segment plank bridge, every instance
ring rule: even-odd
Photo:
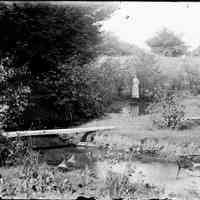
[[[40,130],[35,130],[19,131],[5,132],[1,133],[3,136],[9,139],[22,138],[24,139],[31,138],[37,146],[41,147],[43,146],[47,148],[59,146],[64,146],[68,144],[74,144],[76,145],[80,143],[82,145],[86,142],[89,135],[105,131],[113,130],[116,128],[113,126],[104,126],[102,127],[88,127],[84,128],[80,127],[80,128],[60,129]]]

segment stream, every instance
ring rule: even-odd
[[[62,162],[64,158],[69,157],[73,155],[75,160],[74,167],[83,169],[87,166],[95,169],[98,177],[101,179],[105,180],[109,171],[115,172],[121,174],[126,173],[127,169],[127,165],[129,165],[129,169],[133,171],[129,176],[130,182],[142,182],[148,185],[158,186],[156,187],[164,188],[166,194],[171,194],[171,195],[175,194],[179,196],[183,199],[200,199],[200,170],[190,171],[182,168],[178,178],[176,177],[177,173],[177,163],[170,163],[154,161],[150,161],[146,162],[136,159],[130,162],[124,161],[120,161],[116,163],[110,163],[109,159],[103,158],[104,150],[93,147],[92,148],[74,147],[66,148],[62,148],[52,149],[41,151],[44,160],[50,165],[58,165]],[[145,106],[133,102],[128,104],[122,108],[121,113],[127,117],[127,118],[132,119],[137,116],[145,114]]]
[[[134,183],[135,182],[140,182],[142,181],[147,184],[163,188],[165,189],[165,193],[170,194],[177,194],[188,198],[191,199],[191,192],[196,192],[200,193],[200,173],[199,171],[193,172],[189,172],[185,170],[181,170],[181,172],[177,180],[176,176],[177,172],[177,168],[176,164],[172,163],[164,163],[158,162],[144,163],[140,161],[134,161],[131,163],[131,167],[135,171],[131,174],[130,178],[130,182]],[[102,162],[98,162],[97,166],[99,173],[101,177],[105,177],[107,172],[110,170],[117,173],[125,173],[127,163],[125,162],[121,162],[117,164],[113,165],[109,165],[106,161]]]
[[[107,176],[109,171],[121,174],[125,174],[127,171],[127,165],[133,171],[129,175],[129,179],[131,183],[137,183],[142,182],[151,186],[156,186],[160,188],[164,188],[166,194],[175,194],[185,198],[186,199],[191,199],[191,193],[195,193],[200,196],[200,171],[196,170],[196,171],[191,172],[182,168],[178,178],[176,178],[177,170],[177,165],[174,163],[167,163],[155,161],[147,162],[142,161],[138,160],[130,161],[120,161],[116,163],[111,163],[109,159],[102,159],[103,151],[98,149],[93,148],[84,149],[86,148],[61,148],[63,149],[45,150],[44,157],[49,165],[58,165],[63,160],[64,156],[73,155],[75,159],[74,169],[79,168],[83,169],[87,166],[96,170],[97,175],[100,179],[105,180]]]
[[[146,113],[145,110],[146,109],[148,104],[144,102],[140,102],[130,101],[126,103],[121,109],[121,113],[127,116],[128,117],[133,118],[138,116],[143,115]]]

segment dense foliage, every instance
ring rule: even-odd
[[[97,63],[95,64],[100,72],[104,73],[104,77],[100,82],[104,87],[104,91],[107,90],[107,95],[108,99],[112,99],[112,97],[117,98],[117,97],[124,98],[131,98],[132,80],[135,73],[140,81],[140,96],[141,98],[153,100],[160,92],[164,86],[165,78],[159,69],[159,66],[157,65],[157,61],[154,56],[144,52],[140,51],[135,51],[134,55],[126,56],[107,56],[101,57]]]
[[[64,62],[66,58],[68,58],[74,55],[78,55],[79,59],[84,63],[93,58],[96,52],[94,47],[100,42],[99,27],[101,25],[95,24],[97,22],[95,16],[98,14],[93,14],[95,10],[91,7],[65,6],[59,6],[46,4],[16,3],[18,4],[9,5],[1,4],[0,11],[1,11],[0,26],[5,28],[0,30],[1,46],[0,57],[8,56],[12,56],[13,60],[12,59],[13,66],[20,67],[27,64],[32,72],[39,73],[51,69],[55,69],[58,64]]]
[[[7,109],[3,116],[4,128],[9,130],[39,128],[67,127],[84,119],[95,117],[102,112],[102,107],[99,98],[99,93],[95,93],[92,89],[91,68],[85,67],[89,63],[96,57],[98,44],[101,40],[100,25],[98,22],[109,16],[114,9],[96,6],[75,6],[71,5],[61,6],[57,5],[33,3],[24,3],[8,4],[2,3],[0,7],[0,26],[5,28],[0,30],[0,57],[2,61],[1,86],[2,103]]]
[[[135,65],[136,73],[138,78],[140,82],[140,94],[142,98],[150,99],[151,101],[153,100],[159,96],[161,91],[164,87],[165,77],[161,71],[160,70],[156,60],[154,56],[150,54],[144,53],[142,54],[141,54]]]
[[[184,109],[185,109],[183,105],[180,104],[180,101],[178,97],[174,92],[175,91],[165,91],[164,95],[160,98],[158,102],[154,102],[153,104],[149,106],[149,110],[152,115],[153,123],[159,128],[171,128],[173,129],[178,128],[185,114]]]
[[[171,31],[165,28],[163,30],[157,33],[157,35],[147,40],[147,45],[151,48],[152,52],[165,56],[174,57],[180,56],[186,54],[187,50],[187,47],[183,41],[175,34]]]
[[[126,42],[122,41],[116,36],[112,33],[108,32],[103,32],[102,35],[103,39],[99,46],[99,52],[101,55],[116,56],[130,56],[136,54],[143,51],[140,48],[133,44],[130,44]]]
[[[33,127],[41,128],[45,126],[43,125],[48,125],[48,128],[59,127],[64,127],[90,119],[94,117],[98,117],[103,111],[103,107],[104,103],[102,94],[99,88],[95,88],[96,84],[96,79],[99,75],[93,70],[91,65],[84,66],[80,66],[76,59],[73,59],[58,67],[56,71],[50,71],[43,76],[42,78],[38,78],[34,86],[37,91],[37,95],[30,97],[30,101],[35,103],[30,103],[27,108],[22,117],[24,120],[23,124],[27,129],[31,122]]]

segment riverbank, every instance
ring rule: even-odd
[[[80,151],[78,154],[74,153],[75,157],[75,163],[70,165],[66,168],[59,168],[43,162],[38,165],[35,163],[32,165],[23,165],[15,167],[2,168],[0,169],[3,179],[0,185],[2,198],[14,198],[37,199],[41,198],[56,199],[65,199],[74,200],[81,196],[88,197],[98,200],[106,199],[107,200],[121,199],[126,200],[149,200],[154,198],[157,199],[180,200],[195,200],[200,198],[200,180],[198,176],[188,174],[185,170],[182,170],[178,179],[176,178],[177,166],[173,163],[168,163],[147,157],[139,158],[132,152],[117,151],[113,149],[108,148],[98,152],[92,151],[88,154]],[[69,153],[66,149],[65,154]]]
[[[109,145],[114,147],[112,148],[123,149],[127,149],[132,148],[133,150],[142,154],[149,151],[149,153],[154,152],[157,154],[156,156],[162,159],[170,161],[175,161],[179,155],[188,154],[195,154],[200,155],[200,130],[199,121],[195,122],[190,122],[186,125],[188,129],[184,130],[157,129],[157,128],[153,126],[151,116],[149,115],[145,115],[133,116],[132,113],[127,113],[119,112],[117,113],[110,113],[104,118],[99,120],[95,120],[86,124],[81,127],[104,126],[114,126],[117,128],[112,131],[101,132],[95,136],[94,141],[95,145]],[[182,100],[182,103],[185,107],[186,117],[200,117],[200,96],[195,97],[188,97]]]
[[[121,197],[124,199],[142,200],[146,200],[154,198],[161,199],[166,198],[176,200],[189,199],[195,200],[200,198],[199,177],[195,174],[189,175],[184,168],[179,178],[176,180],[177,166],[176,161],[180,155],[189,155],[193,154],[200,155],[200,126],[197,124],[189,129],[185,130],[159,130],[153,126],[150,115],[138,114],[138,107],[131,107],[133,112],[129,112],[129,107],[115,113],[109,113],[103,118],[89,122],[81,127],[115,126],[116,130],[99,132],[94,135],[92,143],[97,147],[93,149],[84,150],[84,148],[76,149],[63,148],[61,149],[54,149],[41,153],[43,159],[35,160],[33,154],[24,160],[33,165],[26,165],[26,162],[22,165],[14,167],[4,167],[0,168],[0,172],[2,176],[1,183],[1,195],[11,197],[15,196],[23,198],[33,198],[72,199],[76,199],[80,196],[93,197],[98,200],[105,199],[110,200]],[[186,107],[186,112],[187,116],[200,116],[200,97],[188,97],[182,101]],[[68,158],[74,154],[74,163],[68,163],[66,168],[59,168],[58,166],[63,160]]]

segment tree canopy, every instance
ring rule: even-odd
[[[103,39],[99,46],[99,48],[100,54],[112,56],[120,56],[131,55],[136,54],[142,51],[140,48],[133,44],[130,44],[126,42],[122,41],[118,38],[113,33],[107,32],[103,32],[102,35]]]
[[[0,29],[0,44],[1,42],[0,53],[0,57],[12,56],[14,66],[19,67],[27,64],[30,68],[32,72],[39,72],[51,69],[61,63],[65,62],[66,59],[74,55],[78,55],[79,59],[82,63],[86,63],[96,55],[95,47],[101,40],[99,28],[100,25],[95,24],[98,20],[95,18],[103,19],[99,12],[94,12],[98,8],[88,7],[84,7],[62,6],[46,4],[20,3],[9,5],[1,4],[0,9],[0,26],[5,28]]]
[[[151,38],[146,41],[147,45],[151,48],[152,52],[153,52],[160,55],[172,57],[175,57],[183,55],[187,52],[187,47],[180,37],[179,38],[176,34],[169,30],[165,28],[162,31],[158,32],[155,36]]]
[[[98,54],[97,48],[102,39],[100,30],[101,24],[97,22],[107,18],[116,8],[99,5],[86,6],[70,5],[54,5],[47,3],[10,3],[12,4],[0,3],[0,26],[5,28],[0,28],[0,57],[2,64],[2,77],[6,77],[1,80],[1,93],[3,104],[7,105],[9,109],[6,113],[5,127],[12,130],[17,129],[41,128],[46,127],[52,128],[56,126],[68,126],[74,122],[79,122],[82,118],[87,119],[95,116],[100,113],[98,99],[91,90],[92,84],[88,79],[90,76],[90,68],[86,67]]]

